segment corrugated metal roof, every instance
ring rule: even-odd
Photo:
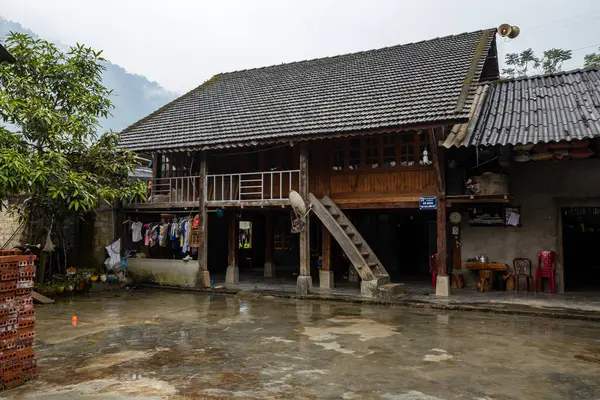
[[[475,88],[479,82],[484,64],[488,56],[495,56],[495,30],[485,30],[381,49],[339,56],[229,73],[219,75],[126,129],[122,133],[121,146],[138,151],[228,147],[257,144],[275,140],[287,140],[300,137],[304,138],[444,121],[457,121],[468,118]]]
[[[534,143],[600,137],[600,69],[587,69],[505,81],[486,85],[486,95],[481,98],[475,109],[473,117],[468,124],[467,134],[464,140],[454,140],[450,145],[481,145],[485,146]],[[465,123],[455,127],[453,131],[465,128]],[[448,139],[444,144],[449,144]]]

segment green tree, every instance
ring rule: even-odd
[[[144,195],[146,188],[143,183],[128,178],[136,165],[135,154],[118,148],[118,135],[113,132],[97,134],[98,120],[109,115],[112,105],[109,99],[110,93],[100,82],[103,70],[101,53],[81,45],[73,46],[66,54],[47,41],[36,40],[25,34],[11,33],[6,40],[7,50],[17,59],[15,64],[0,64],[0,117],[5,124],[0,130],[0,199],[13,195],[24,195],[27,199],[17,211],[22,219],[41,217],[58,224],[67,217],[80,217],[96,208],[98,201],[114,202],[129,199],[136,195]]]
[[[505,64],[508,66],[501,71],[507,77],[525,77],[530,75],[531,71],[538,74],[553,74],[561,71],[562,63],[572,58],[572,50],[567,50],[554,48],[544,51],[541,58],[537,57],[532,49],[530,48],[518,53],[508,53],[505,57]]]
[[[584,56],[584,68],[600,68],[600,47],[599,49],[599,53],[594,53],[588,54]]]

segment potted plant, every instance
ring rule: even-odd
[[[57,294],[63,293],[65,290],[65,284],[62,282],[58,282],[53,286],[55,286],[55,290]]]

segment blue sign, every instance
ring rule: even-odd
[[[421,210],[435,210],[437,207],[437,197],[433,196],[427,196],[425,197],[420,197],[419,204],[420,211]]]

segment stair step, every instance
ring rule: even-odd
[[[370,254],[370,252],[366,251],[361,251],[361,256],[365,258],[369,256]]]
[[[335,209],[331,209],[330,211],[329,209],[329,213],[335,218],[336,218],[340,217],[340,213],[336,210]]]
[[[350,225],[348,223],[344,222],[339,222],[338,224],[341,226],[339,227],[346,228]]]
[[[375,261],[370,261],[366,263],[368,264],[367,265],[371,268],[376,266],[379,264]]]

